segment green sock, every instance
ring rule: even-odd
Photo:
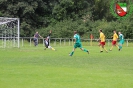
[[[122,46],[119,46],[119,49],[122,49]]]
[[[85,49],[83,51],[87,52],[89,51]]]
[[[71,57],[74,53],[74,52],[73,50],[70,54]]]
[[[120,46],[120,49],[122,49],[122,46]]]

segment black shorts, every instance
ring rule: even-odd
[[[34,42],[37,42],[37,38],[34,38]]]
[[[49,42],[45,40],[44,43],[46,48],[48,48],[49,44]]]

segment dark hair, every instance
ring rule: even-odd
[[[102,29],[100,29],[100,32],[102,32]]]
[[[77,31],[74,31],[74,34],[77,34]]]

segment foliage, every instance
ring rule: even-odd
[[[21,26],[21,37],[31,37],[36,32],[34,31],[39,31],[39,33],[45,37],[48,33],[49,30],[53,30],[53,34],[52,37],[60,37],[64,38],[73,36],[73,30],[77,30],[81,36],[81,37],[88,38],[89,34],[93,34],[95,38],[98,38],[99,36],[98,30],[102,28],[107,38],[110,38],[111,35],[113,30],[122,31],[126,39],[127,38],[132,38],[133,20],[133,15],[126,19],[121,21],[114,18],[110,11],[110,2],[112,1],[104,0],[0,0],[0,16],[9,17],[16,17],[20,18]]]

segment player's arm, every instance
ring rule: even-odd
[[[111,36],[111,38],[115,37],[113,36],[115,35]]]
[[[102,36],[101,37],[101,33],[100,36],[98,40],[97,39],[98,43],[100,41]]]
[[[49,34],[47,35],[47,39],[49,39],[51,35],[52,31],[50,30]]]
[[[75,44],[76,40],[76,36],[74,35],[73,43],[74,42]]]
[[[35,35],[34,33],[34,37],[35,39]]]
[[[76,41],[76,38],[73,39],[74,45]]]
[[[118,36],[116,33],[116,41],[117,41],[119,37]]]
[[[39,35],[39,37],[43,38],[43,37]]]
[[[49,36],[51,36],[52,31],[50,29],[48,37]]]

